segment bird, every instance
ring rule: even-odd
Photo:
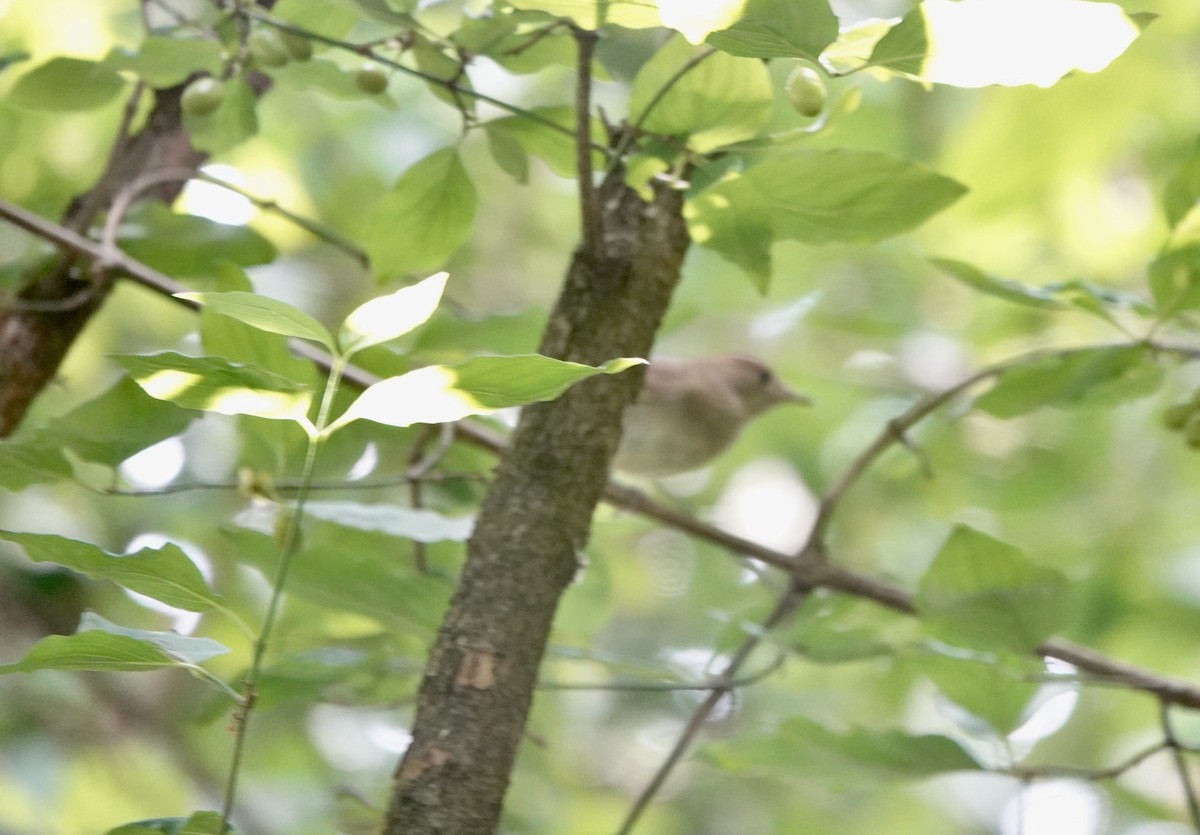
[[[811,405],[809,398],[786,387],[764,363],[748,355],[722,355],[685,359],[664,357],[651,359],[640,395],[623,414],[623,436],[613,462],[614,469],[629,475],[661,477],[699,469],[728,449],[748,422],[768,410],[783,404]]]

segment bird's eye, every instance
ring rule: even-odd
[[[758,384],[765,387],[771,383],[773,379],[773,374],[768,368],[761,368],[758,373]]]

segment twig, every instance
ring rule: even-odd
[[[731,691],[731,681],[767,633],[794,611],[808,593],[794,584],[779,597],[775,607],[763,622],[761,631],[749,635],[735,652],[720,675],[726,682],[712,688],[709,694],[694,711],[673,747],[650,781],[636,799],[618,830],[616,835],[628,835],[670,774],[696,738],[708,717],[716,707]]]
[[[711,691],[721,689],[729,690],[740,689],[763,680],[781,667],[786,657],[782,652],[768,665],[762,670],[739,678],[730,679],[726,674],[698,683],[683,683],[636,681],[627,680],[602,683],[581,683],[546,681],[540,681],[536,687],[543,690],[563,690],[645,692]]]
[[[1197,797],[1196,790],[1190,777],[1187,763],[1184,757],[1184,748],[1175,735],[1170,716],[1170,704],[1164,700],[1160,700],[1160,722],[1163,729],[1166,746],[1170,748],[1175,767],[1179,776],[1186,800],[1190,818],[1194,829],[1200,833],[1200,801]]]
[[[607,174],[611,174],[623,158],[629,147],[639,134],[642,126],[649,116],[674,85],[693,69],[719,50],[709,47],[688,60],[672,75],[654,95],[643,110],[623,133],[621,138],[612,150]]]
[[[793,573],[796,583],[805,588],[824,588],[869,600],[904,614],[916,614],[911,594],[903,588],[845,568],[815,560],[801,560],[721,530],[671,508],[661,506],[629,487],[611,481],[603,493],[606,503],[635,512],[713,544],[733,554],[752,558]],[[1200,687],[1158,675],[1066,641],[1051,640],[1037,648],[1038,655],[1057,658],[1106,683],[1123,685],[1153,694],[1168,703],[1200,709]],[[66,250],[93,259],[103,256],[97,243],[0,198],[0,217]],[[924,416],[980,380],[1033,359],[1053,355],[1067,356],[1084,348],[1048,352],[1035,351],[980,372],[952,388],[919,402],[901,417]],[[111,269],[165,296],[188,291],[185,285],[119,252]],[[464,421],[455,424],[456,438],[496,453],[507,445],[502,435],[484,426]],[[1142,345],[1151,350],[1200,360],[1200,347],[1141,341],[1114,346]],[[328,371],[332,363],[330,355],[305,341],[290,342],[292,351]],[[873,443],[873,456],[861,455],[853,466],[854,478],[847,473],[839,481],[842,493],[891,441]],[[346,366],[344,380],[359,388],[378,382],[378,377],[354,366]],[[176,298],[178,302],[195,309],[196,303]]]
[[[1049,778],[1075,778],[1083,780],[1096,781],[1115,779],[1161,751],[1170,747],[1169,742],[1162,740],[1131,756],[1122,762],[1106,768],[1092,769],[1075,768],[1064,766],[1037,766],[1023,767],[1019,766],[1000,770],[1000,773],[1008,774],[1025,781]]]

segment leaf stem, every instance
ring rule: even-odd
[[[315,425],[310,432],[298,490],[285,532],[279,563],[263,623],[254,647],[251,663],[244,680],[241,697],[233,719],[235,737],[221,815],[221,833],[228,832],[244,755],[249,717],[257,698],[257,689],[262,673],[263,660],[278,616],[288,575],[299,548],[299,536],[305,505],[313,480],[317,458],[326,436],[322,431],[327,424],[336,392],[346,366],[345,357],[335,356],[330,365]]]

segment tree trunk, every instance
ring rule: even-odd
[[[579,554],[587,543],[593,511],[606,484],[610,461],[619,442],[621,414],[641,386],[642,369],[586,380],[555,401],[527,407],[480,512],[460,581],[427,664],[419,696],[412,743],[397,769],[384,835],[476,835],[495,831],[559,597],[579,569]],[[670,188],[659,188],[650,204],[639,199],[616,173],[600,188],[603,256],[595,259],[583,250],[576,254],[539,349],[549,356],[593,365],[620,356],[647,356],[679,276],[688,238],[681,212],[682,194]]]

